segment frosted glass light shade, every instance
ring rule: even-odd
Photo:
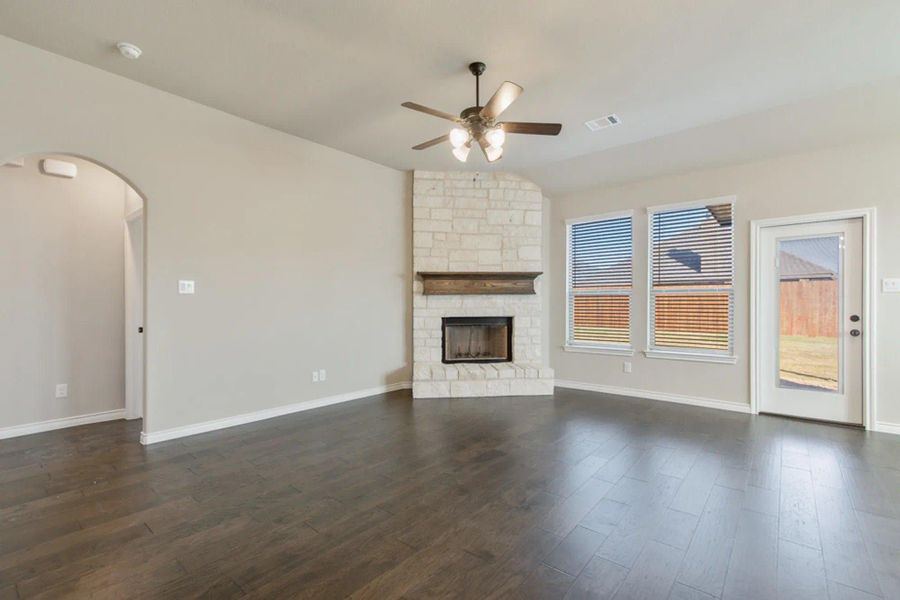
[[[466,162],[468,156],[471,148],[467,145],[461,145],[461,146],[454,148],[452,152],[454,156],[461,162]]]
[[[458,148],[466,144],[469,140],[469,133],[465,129],[459,128],[455,128],[450,131],[449,140],[451,144],[454,148]]]
[[[491,147],[497,148],[501,148],[505,141],[505,133],[502,128],[498,127],[490,130],[485,133],[485,138],[488,143]]]
[[[493,162],[497,160],[502,156],[503,152],[503,148],[501,147],[488,146],[485,150],[486,155],[489,162]]]

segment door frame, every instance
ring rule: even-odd
[[[760,375],[763,364],[758,341],[762,325],[758,317],[758,307],[762,301],[760,279],[760,238],[763,228],[862,218],[863,235],[863,283],[862,318],[865,325],[865,337],[863,341],[862,378],[863,424],[866,430],[875,430],[877,401],[875,371],[876,328],[875,315],[875,304],[877,289],[875,253],[876,209],[872,207],[794,216],[750,220],[751,231],[750,332],[750,380],[751,414],[759,414]]]
[[[137,222],[140,233],[139,253],[137,264],[140,272],[135,279],[138,289],[132,289],[128,279],[128,272],[131,267],[126,260],[126,285],[125,289],[126,305],[125,328],[126,364],[125,419],[144,418],[145,378],[145,360],[144,335],[136,327],[144,327],[145,315],[145,228],[143,206],[124,216],[124,226],[126,241],[126,259],[129,258],[128,254],[134,246],[131,236],[131,227]]]

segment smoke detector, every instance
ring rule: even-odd
[[[142,54],[142,50],[137,46],[133,44],[126,42],[120,42],[115,45],[123,57],[131,60],[135,60],[139,58]]]
[[[594,132],[605,128],[617,125],[621,122],[619,118],[616,114],[612,114],[599,118],[587,121],[585,124],[589,130],[594,131]]]

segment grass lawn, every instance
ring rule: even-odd
[[[782,336],[780,340],[780,378],[783,383],[820,388],[831,391],[838,391],[839,354],[838,337],[830,337]],[[728,341],[727,334],[716,335],[708,333],[694,334],[687,332],[657,331],[657,346],[709,348],[716,345],[726,350]],[[574,329],[576,341],[599,341],[628,343],[628,329],[618,329],[580,326],[576,325]]]
[[[780,336],[780,379],[785,382],[807,386],[812,386],[834,391],[838,391],[839,351],[838,337],[833,337]]]

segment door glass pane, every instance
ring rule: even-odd
[[[779,387],[832,392],[840,391],[840,297],[841,235],[782,240],[778,242],[779,314]]]

